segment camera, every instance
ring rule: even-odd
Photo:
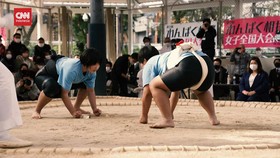
[[[28,79],[24,79],[23,81],[25,85],[30,86],[33,84],[33,81]]]

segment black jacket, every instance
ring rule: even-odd
[[[197,33],[196,37],[202,39],[201,48],[202,48],[202,52],[208,51],[210,50],[214,50],[215,48],[215,42],[214,40],[216,36],[216,31],[214,27],[210,26],[209,25],[208,31],[203,30],[205,29],[200,28],[199,32]]]

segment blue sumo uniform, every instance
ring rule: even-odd
[[[71,88],[72,84],[77,84],[83,82],[86,86],[88,88],[94,88],[95,86],[96,72],[92,73],[87,72],[85,75],[83,74],[82,69],[82,65],[79,59],[74,59],[66,57],[64,57],[59,59],[58,59],[56,63],[56,68],[58,75],[58,81],[57,79],[58,84],[64,88],[64,89],[69,91]]]

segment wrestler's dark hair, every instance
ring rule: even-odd
[[[89,48],[87,49],[83,52],[81,53],[80,58],[81,64],[87,67],[94,65],[98,63],[101,65],[102,61],[102,58],[99,52],[94,48]]]
[[[145,46],[142,48],[141,49],[138,54],[138,59],[140,63],[143,63],[145,58],[147,62],[151,57],[152,57],[159,54],[159,51],[153,46]]]
[[[134,60],[138,61],[138,57],[139,59],[138,55],[139,57],[138,53],[133,53],[130,55]]]

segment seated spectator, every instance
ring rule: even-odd
[[[21,51],[23,48],[27,48],[26,47],[25,45],[21,43],[21,34],[19,33],[15,33],[13,37],[14,38],[10,45],[8,46],[8,50],[10,50],[12,54],[13,59],[15,60],[18,55],[21,55]]]
[[[16,58],[16,71],[18,71],[20,67],[20,66],[22,63],[26,63],[28,65],[28,69],[33,71],[37,71],[37,68],[34,63],[29,57],[29,49],[25,47],[21,49],[21,55],[18,55]]]
[[[274,62],[275,68],[271,70],[269,75],[270,85],[270,98],[272,102],[276,102],[277,100],[276,98],[278,97],[278,102],[280,99],[280,59],[275,59]]]
[[[38,88],[34,83],[34,79],[35,75],[34,72],[30,71],[25,72],[22,77],[16,84],[16,89],[17,97],[19,101],[34,100],[36,100],[38,97],[40,92]]]
[[[222,66],[222,62],[220,58],[215,58],[213,64],[214,62],[215,75],[214,84],[226,84],[227,82],[227,76],[228,74],[226,69]],[[229,87],[225,86],[221,87],[217,86],[213,86],[214,95],[214,99],[217,100],[221,97],[225,97],[229,95],[230,90]]]
[[[215,78],[214,83],[217,84],[226,84],[227,82],[227,76],[228,74],[226,69],[222,66],[222,62],[220,58],[216,58],[215,60],[214,58],[214,64],[215,74]]]
[[[110,95],[112,90],[112,62],[108,61],[107,61],[106,66],[106,89],[107,95]]]
[[[269,81],[268,74],[263,70],[262,65],[259,58],[257,57],[252,57],[249,62],[248,69],[243,75],[241,81],[239,85],[240,92],[238,93],[237,100],[242,101],[269,101]]]
[[[28,70],[28,65],[26,63],[22,63],[20,66],[19,71],[18,71],[14,74],[15,84],[20,80],[21,80],[23,76]]]
[[[2,63],[14,74],[16,72],[15,61],[12,54],[10,50],[7,50],[5,55],[1,60]]]
[[[44,38],[40,37],[38,40],[38,44],[34,47],[34,53],[33,60],[35,63],[36,65],[39,62],[44,61],[45,58],[46,60],[46,52],[50,52],[51,50],[51,49],[50,45],[46,44]]]
[[[5,55],[5,50],[6,50],[4,45],[2,44],[0,44],[0,61]]]

